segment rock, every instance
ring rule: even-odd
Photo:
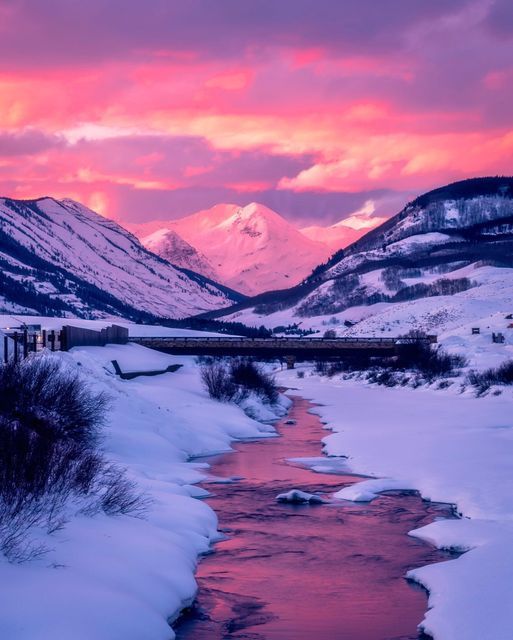
[[[320,504],[325,503],[328,501],[318,495],[308,493],[297,489],[293,489],[286,493],[279,494],[275,499],[279,502],[285,503],[300,504]]]

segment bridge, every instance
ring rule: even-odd
[[[295,360],[312,360],[320,358],[331,358],[356,355],[362,353],[372,356],[393,356],[396,352],[397,338],[351,337],[329,338],[289,337],[252,338],[246,337],[130,337],[129,341],[135,343],[174,355],[217,356],[252,356],[264,359],[284,358],[291,368]],[[436,336],[429,336],[428,342],[436,342]]]

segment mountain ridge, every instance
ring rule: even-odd
[[[419,295],[420,288],[408,290],[408,286],[401,286],[401,275],[391,276],[393,270],[446,268],[451,273],[451,263],[464,262],[468,264],[489,261],[505,266],[513,266],[513,178],[499,176],[459,181],[425,193],[406,205],[401,211],[345,248],[337,252],[325,263],[319,265],[296,287],[262,294],[211,316],[220,317],[227,315],[234,319],[241,310],[254,308],[254,315],[260,317],[290,308],[295,318],[308,317],[325,313],[336,313],[357,302],[364,305],[383,300],[394,300],[400,295]],[[386,268],[385,279],[395,280],[400,289],[390,290],[380,280]],[[372,274],[376,282],[369,282]]]
[[[131,318],[182,317],[221,306],[242,298],[239,294],[200,275],[174,265],[147,250],[134,235],[116,223],[70,199],[60,201],[50,196],[27,200],[0,197],[0,255],[1,277],[0,302],[9,311],[17,308],[40,311],[46,309],[79,316],[120,315]],[[30,304],[30,300],[39,307],[33,310]]]

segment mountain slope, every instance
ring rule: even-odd
[[[279,215],[263,205],[253,203],[244,207],[228,204],[222,204],[169,223],[167,228],[158,232],[163,239],[169,230],[173,231],[207,258],[220,281],[233,288],[247,294],[253,294],[298,283],[309,274],[314,266],[331,255],[332,250],[324,244],[309,239]],[[167,254],[165,239],[160,247],[151,237],[144,240],[147,246],[161,255]]]
[[[37,311],[41,313],[68,313],[86,317],[111,314],[134,318],[141,318],[153,316],[177,318],[224,306],[241,298],[236,293],[192,272],[177,268],[147,250],[134,236],[114,222],[71,200],[59,201],[46,197],[40,199],[27,201],[0,198],[0,272],[1,276],[0,305],[8,311]]]
[[[219,277],[210,261],[190,244],[183,239],[176,231],[167,229],[161,229],[141,239],[142,244],[148,249],[166,260],[176,266],[185,268],[201,274],[211,279],[215,280]]]
[[[300,321],[305,326],[317,326],[323,317],[332,316],[352,322],[366,318],[387,308],[426,298],[473,300],[472,305],[486,307],[486,300],[480,298],[481,294],[489,296],[490,277],[495,283],[504,282],[504,296],[513,282],[511,278],[513,263],[513,178],[482,178],[455,183],[423,195],[408,205],[398,214],[345,249],[338,252],[325,264],[321,265],[298,287],[262,295],[221,313],[230,313],[229,318],[256,324],[275,326]],[[496,297],[496,305],[500,305],[501,296]],[[415,305],[409,311],[415,313]]]
[[[302,233],[311,239],[326,244],[333,253],[353,243],[365,234],[371,229],[376,227],[388,218],[384,217],[374,216],[375,206],[372,201],[367,201],[362,208],[337,223],[327,227],[321,226],[312,226],[301,229]]]
[[[365,233],[365,229],[357,229],[339,223],[326,227],[314,225],[300,229],[301,233],[311,240],[324,244],[329,248],[332,253],[354,242]]]

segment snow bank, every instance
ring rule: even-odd
[[[444,562],[409,571],[408,577],[424,586],[430,592],[429,601],[430,607],[422,624],[423,631],[437,638],[488,638],[495,640],[510,640],[512,636],[511,629],[513,605],[513,590],[511,586],[513,555],[511,544],[513,537],[513,523],[463,519],[451,521],[437,521],[410,534],[440,547],[460,551],[470,550],[455,561]]]
[[[373,387],[353,381],[329,380],[311,376],[300,379],[292,372],[279,373],[279,383],[299,390],[290,390],[321,404],[314,409],[334,432],[323,439],[326,454],[350,456],[344,461],[354,472],[372,477],[336,493],[336,498],[370,500],[382,490],[416,489],[427,499],[455,504],[464,519],[437,521],[410,534],[441,547],[469,551],[457,559],[413,570],[408,575],[429,589],[429,609],[421,627],[437,640],[510,640],[513,626],[513,590],[510,585],[513,572],[513,494],[510,487],[513,476],[513,422],[510,396],[489,396],[478,399],[470,395],[458,395],[450,391],[439,391]]]
[[[346,487],[333,494],[335,498],[348,500],[356,502],[370,502],[380,494],[386,491],[410,491],[415,488],[404,481],[399,481],[388,478],[378,479],[365,480]]]
[[[103,447],[110,458],[127,467],[130,475],[154,501],[145,520],[128,517],[75,517],[60,531],[49,537],[47,541],[52,550],[39,560],[22,565],[11,565],[0,558],[0,637],[15,640],[111,640],[118,638],[125,640],[169,640],[175,636],[168,623],[196,594],[194,572],[198,554],[205,553],[218,535],[216,516],[209,506],[194,498],[206,492],[193,485],[206,475],[208,465],[190,458],[228,450],[233,438],[249,438],[273,435],[273,428],[250,419],[238,406],[211,401],[202,388],[197,368],[191,358],[184,358],[183,367],[176,373],[127,381],[119,380],[111,370],[110,360],[116,359],[125,365],[154,368],[156,359],[173,359],[135,345],[77,349],[69,353],[50,356],[64,359],[73,367],[78,367],[96,389],[106,391],[113,400]]]

